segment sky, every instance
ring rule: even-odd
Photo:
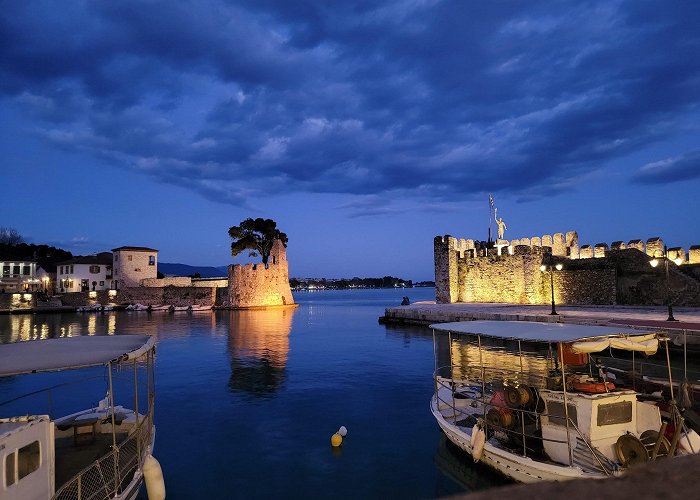
[[[391,275],[411,280],[433,280],[433,237],[441,235],[487,240],[491,192],[510,239],[576,230],[582,244],[660,237],[670,246],[700,245],[700,1],[516,1],[362,0],[30,1],[3,1],[0,15],[0,226],[17,229],[28,242],[52,244],[82,256],[126,245],[157,247],[160,262],[221,266],[247,259],[231,256],[228,228],[249,217],[273,218],[287,235],[290,276],[341,278]]]

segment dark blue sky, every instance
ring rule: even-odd
[[[578,230],[582,244],[661,236],[671,247],[700,244],[698,213],[700,180],[700,2],[597,1],[535,2],[299,0],[59,2],[5,1],[0,12],[0,146],[3,186],[1,225],[16,228],[31,242],[49,242],[83,255],[127,244],[158,247],[161,261],[205,265],[230,264],[228,227],[250,217],[273,217],[289,236],[290,273],[295,276],[369,276],[391,274],[411,279],[432,279],[432,238],[438,234],[487,239],[488,193],[492,191],[511,238]]]

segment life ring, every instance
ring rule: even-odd
[[[475,462],[477,462],[482,458],[486,437],[484,430],[479,427],[475,426],[472,432],[472,456]]]
[[[573,389],[580,392],[589,393],[603,393],[608,392],[615,389],[615,385],[611,382],[573,382],[572,385]]]

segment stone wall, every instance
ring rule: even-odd
[[[272,249],[267,268],[263,264],[233,265],[229,266],[229,307],[236,308],[267,307],[272,306],[293,305],[294,302],[289,284],[288,267],[286,256],[286,250],[283,244],[278,239]]]
[[[700,306],[700,266],[691,261],[694,254],[690,252],[688,260],[684,260],[685,252],[679,247],[667,250],[669,259],[681,258],[681,266],[669,261],[669,285],[671,292],[667,299],[665,275],[660,266],[655,268],[649,265],[652,256],[657,256],[659,248],[664,249],[663,242],[658,238],[651,238],[646,245],[640,240],[633,240],[626,244],[620,241],[614,242],[610,247],[605,243],[579,246],[576,232],[571,232],[508,241],[499,239],[496,247],[487,251],[472,240],[461,240],[448,236],[439,236],[434,239],[436,296],[437,303],[474,302],[501,302],[525,304],[545,304],[551,302],[552,289],[548,271],[540,272],[540,266],[552,256],[555,262],[563,263],[563,270],[553,272],[555,302],[559,304],[600,305],[624,304],[645,305],[662,305],[669,301],[675,305]]]
[[[171,286],[161,287],[133,287],[120,290],[115,300],[121,304],[127,304],[138,303],[146,305],[171,305],[175,306],[196,305],[202,305],[211,306],[216,304],[216,288],[191,287]]]
[[[163,287],[167,286],[186,287],[200,287],[205,288],[228,287],[228,278],[202,278],[180,277],[167,277],[163,278],[150,278],[141,280],[140,286],[147,287]]]

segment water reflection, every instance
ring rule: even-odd
[[[285,371],[289,350],[289,338],[295,309],[287,308],[277,308],[273,309],[238,311],[229,311],[229,350],[231,357],[231,375],[228,386],[232,391],[245,393],[258,397],[270,396],[281,386],[285,378]]]

